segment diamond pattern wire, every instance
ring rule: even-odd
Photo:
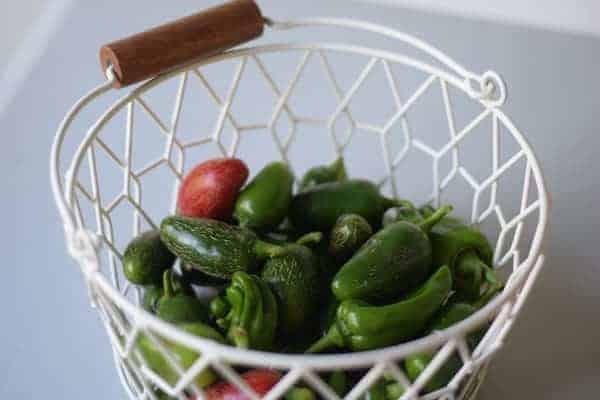
[[[125,143],[124,154],[117,154],[98,134],[87,149],[87,173],[82,169],[76,173],[72,197],[78,223],[93,230],[92,220],[96,220],[95,231],[107,252],[106,274],[116,289],[139,302],[140,294],[124,281],[119,269],[123,248],[118,245],[117,238],[128,238],[139,233],[143,225],[154,229],[160,221],[154,221],[146,208],[145,190],[141,178],[155,170],[168,169],[175,181],[174,194],[184,173],[185,160],[190,149],[212,145],[216,152],[213,156],[236,156],[241,142],[265,132],[273,141],[279,158],[289,161],[289,152],[302,123],[321,124],[329,134],[322,137],[331,141],[337,155],[344,154],[357,126],[366,128],[379,137],[386,174],[379,181],[381,185],[389,182],[393,195],[398,196],[396,171],[411,151],[430,160],[433,188],[428,201],[438,205],[446,189],[460,178],[472,189],[470,222],[480,224],[496,218],[498,230],[495,259],[498,268],[513,263],[513,275],[519,273],[519,266],[528,256],[519,245],[526,232],[524,219],[540,210],[540,198],[531,198],[532,168],[527,160],[518,215],[507,218],[498,192],[499,178],[527,156],[522,149],[500,164],[500,129],[511,131],[498,116],[494,108],[487,107],[464,127],[457,127],[447,81],[436,75],[427,75],[414,92],[403,98],[401,94],[402,77],[392,69],[395,61],[376,57],[369,57],[353,83],[346,92],[336,78],[336,69],[329,59],[335,55],[333,50],[316,48],[304,51],[290,81],[282,85],[271,76],[268,64],[257,54],[240,57],[224,98],[217,93],[200,67],[191,68],[175,77],[178,83],[170,120],[166,122],[160,119],[156,111],[138,95],[126,105]],[[239,388],[251,399],[261,398],[240,378],[234,363],[223,358],[216,352],[205,351],[187,367],[170,352],[168,344],[177,342],[176,338],[164,337],[113,302],[106,289],[90,281],[90,285],[94,303],[99,311],[114,349],[117,367],[133,398],[157,400],[156,387],[171,397],[204,399],[203,391],[193,382],[198,373],[210,369]],[[401,368],[402,359],[386,359],[373,364],[345,398],[360,399],[373,384],[385,377],[398,382],[406,389],[400,399],[454,399],[465,384],[499,348],[528,290],[527,286],[505,304],[476,349],[469,349],[464,336],[453,338],[437,349],[433,360],[418,379],[411,383]],[[290,99],[308,61],[314,57],[318,59],[338,105],[326,120],[316,120],[309,115],[297,115]],[[348,106],[369,75],[381,69],[394,100],[395,112],[382,127],[355,120]],[[434,149],[419,137],[419,133],[410,129],[410,111],[418,99],[437,87],[442,98],[449,141],[439,149]],[[269,119],[260,124],[243,126],[232,112],[231,105],[242,79],[264,79],[277,100]],[[204,90],[219,110],[212,132],[208,137],[184,141],[178,135],[178,126],[188,90]],[[461,142],[487,119],[492,119],[491,149],[493,161],[489,175],[484,180],[476,180],[460,159],[469,155],[460,151]],[[159,158],[147,160],[143,167],[134,170],[132,164],[137,113],[145,113],[164,137],[164,152]],[[304,366],[300,363],[282,371],[283,377],[265,398],[274,399],[282,396],[297,382],[303,381],[325,399],[340,399],[323,379],[321,372]],[[101,150],[121,173],[122,191],[112,199],[104,198],[99,178],[97,154]],[[153,343],[167,362],[176,379],[167,381],[148,366],[136,344],[142,335]],[[431,393],[423,393],[426,383],[453,353],[459,355],[463,365],[448,386]],[[115,210],[125,205],[131,210],[129,230],[126,221],[115,219]],[[402,135],[403,145],[395,152],[388,144],[393,132]],[[344,117],[349,123],[348,133],[336,134],[336,121]],[[225,122],[233,128],[231,143],[221,143]],[[450,171],[441,175],[440,160],[448,154],[451,159]],[[278,118],[288,118],[290,132],[278,132],[277,125]],[[250,61],[258,66],[259,76],[246,76],[246,66]],[[482,195],[488,189],[490,194],[489,204],[482,204]],[[89,206],[92,216],[84,215],[82,204]],[[533,274],[539,272],[539,259]],[[266,358],[263,367],[270,366]]]

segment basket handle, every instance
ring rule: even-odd
[[[190,62],[225,50],[258,37],[262,34],[265,22],[260,10],[254,0],[234,0],[198,13],[102,46],[100,50],[100,62],[104,72],[111,66],[116,77],[114,86],[118,88],[142,81]]]

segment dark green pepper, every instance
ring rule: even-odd
[[[342,370],[336,370],[331,373],[327,381],[328,384],[338,396],[342,397],[345,396],[350,389],[350,383],[347,374]]]
[[[199,301],[194,295],[180,291],[176,292],[173,286],[171,275],[172,275],[172,270],[166,270],[163,276],[163,295],[158,301],[156,308],[156,315],[163,320],[174,323],[195,322],[209,322],[209,311],[206,305]]]
[[[492,284],[497,281],[489,265],[491,265],[493,252],[490,244],[486,237],[477,229],[464,223],[461,219],[451,216],[446,216],[428,232],[432,248],[432,261],[434,265],[449,265],[453,273],[455,289],[468,299],[475,299],[479,296],[482,285],[487,281]],[[388,220],[384,219],[384,224],[394,220],[398,221],[402,220],[414,222],[422,218],[429,218],[436,211],[432,206],[426,205],[419,210],[409,207],[402,207],[389,215]]]
[[[399,343],[413,338],[425,329],[428,322],[438,310],[446,299],[452,288],[452,280],[450,271],[447,266],[443,266],[434,273],[417,291],[407,298],[398,302],[384,306],[372,306],[363,301],[355,300],[347,300],[342,302],[338,308],[335,322],[326,335],[310,347],[308,352],[313,353],[320,352],[334,346],[345,348],[355,351],[361,351],[375,349]]]
[[[163,273],[166,269],[170,269],[175,261],[175,257],[162,242],[158,231],[153,230],[142,233],[131,241],[124,252],[122,262],[124,275],[130,282],[140,285],[160,285]]]
[[[137,340],[137,345],[142,356],[150,369],[163,378],[169,385],[175,385],[180,377],[176,370],[171,367],[158,348],[148,336],[142,333]],[[163,339],[162,342],[174,359],[180,363],[184,370],[192,366],[200,355],[195,351],[175,342],[168,341]],[[184,324],[177,324],[179,328],[188,333],[196,336],[210,339],[223,344],[227,343],[220,333],[211,327],[201,323],[186,323]],[[200,387],[206,387],[216,380],[217,376],[212,370],[207,368],[196,376],[193,382]]]
[[[274,342],[278,317],[278,306],[274,295],[268,285],[258,277],[241,271],[234,273],[230,286],[226,289],[224,298],[220,297],[216,298],[211,305],[211,309],[216,317],[219,317],[217,324],[227,331],[227,336],[237,347],[264,350],[272,349]],[[228,312],[224,316],[220,317],[224,311]],[[229,307],[228,311],[224,309]]]
[[[307,332],[304,324],[316,314],[320,294],[318,260],[312,251],[307,247],[296,244],[287,245],[283,254],[270,259],[265,263],[261,276],[274,290],[279,300],[279,317],[280,331],[284,337],[292,337]]]
[[[306,172],[299,184],[299,191],[303,191],[319,184],[333,182],[341,182],[347,180],[347,174],[343,158],[340,157],[330,165],[313,167]]]
[[[149,286],[145,288],[142,302],[144,310],[155,313],[157,309],[160,300],[164,294],[163,286],[164,286],[163,280],[161,280],[161,286]],[[179,275],[174,272],[169,272],[170,284],[174,295],[180,294],[191,295],[195,294],[186,277]],[[163,275],[163,279],[166,272]]]
[[[339,300],[358,299],[367,301],[384,302],[392,300],[409,291],[424,281],[429,274],[431,266],[431,245],[427,235],[428,231],[451,210],[451,206],[445,206],[418,225],[402,221],[389,225],[378,232],[369,239],[349,261],[345,263],[335,276],[331,285],[332,291]]]
[[[363,397],[363,400],[387,400],[386,386],[384,380],[379,380],[367,391]]]
[[[256,234],[247,229],[227,224],[216,220],[178,216],[171,216],[164,219],[161,224],[161,238],[168,248],[182,260],[188,268],[193,268],[215,277],[229,279],[234,272],[241,271],[251,272],[258,268],[262,260],[281,253],[283,247],[259,240]]]
[[[367,220],[372,227],[377,228],[381,225],[381,217],[387,209],[403,204],[403,201],[386,198],[381,195],[377,186],[367,180],[348,180],[343,182],[333,182],[316,185],[296,195],[293,200],[290,209],[290,218],[295,228],[305,231],[310,231],[314,230],[328,232],[342,214],[358,214]]]
[[[418,224],[423,221],[424,217],[414,206],[410,205],[406,205],[398,207],[394,207],[386,211],[383,217],[383,226],[385,227],[391,224],[399,221],[403,221],[410,222],[414,224]]]
[[[372,236],[373,232],[371,225],[362,216],[355,214],[344,214],[338,218],[330,233],[329,247],[329,251],[338,261],[345,262]]]
[[[274,162],[264,167],[254,178],[240,193],[236,202],[234,210],[234,216],[239,222],[241,226],[259,230],[264,230],[276,227],[280,224],[287,214],[292,197],[292,190],[294,181],[294,177],[290,169],[285,163],[279,162]]]

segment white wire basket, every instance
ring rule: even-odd
[[[57,132],[51,156],[51,184],[64,227],[68,251],[81,267],[93,305],[98,312],[112,344],[117,371],[131,399],[157,399],[156,388],[177,399],[205,398],[193,379],[207,368],[234,384],[250,399],[261,398],[239,377],[240,368],[257,367],[281,370],[282,378],[263,398],[278,399],[298,382],[308,386],[324,399],[339,399],[322,377],[327,370],[360,370],[358,382],[344,398],[358,399],[383,376],[395,379],[406,388],[401,399],[465,399],[474,397],[490,359],[502,346],[545,260],[541,248],[548,217],[548,198],[539,164],[526,140],[501,108],[507,98],[504,83],[495,72],[472,73],[432,46],[409,35],[377,24],[354,20],[315,18],[282,22],[266,20],[272,31],[317,29],[320,37],[333,30],[384,38],[396,48],[404,45],[406,53],[352,43],[327,42],[262,44],[225,51],[160,75],[126,92],[111,89],[117,78],[109,67],[106,81],[80,99],[69,111]],[[495,242],[494,267],[507,278],[504,291],[474,315],[447,329],[417,340],[374,351],[330,355],[288,355],[237,349],[187,334],[147,313],[139,306],[141,290],[127,283],[121,272],[121,257],[127,242],[139,232],[158,225],[161,218],[174,211],[175,201],[164,193],[175,192],[187,169],[205,159],[232,155],[246,160],[254,172],[270,160],[281,159],[291,164],[297,176],[308,167],[344,156],[353,174],[377,180],[384,192],[419,202],[437,204],[451,201],[465,218],[485,231]],[[155,342],[179,378],[168,382],[149,368],[135,345],[141,332]],[[424,389],[429,379],[456,352],[464,364],[447,386],[428,394]],[[410,383],[401,367],[402,359],[422,351],[435,351],[436,356],[416,381]],[[163,341],[178,343],[202,354],[191,366],[183,366],[171,356]],[[111,93],[119,97],[95,120],[89,120],[86,111]],[[475,349],[470,349],[464,337],[484,325],[490,328]],[[431,132],[427,124],[438,117],[445,128]],[[329,103],[315,99],[319,90],[329,94]],[[371,81],[379,82],[380,87],[368,89]],[[78,144],[71,150],[65,143],[70,141]],[[407,55],[418,51],[420,58]]]

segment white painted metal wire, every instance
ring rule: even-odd
[[[436,62],[430,63],[397,52],[340,43],[272,44],[233,50],[154,79],[124,94],[90,125],[73,154],[66,151],[67,136],[76,134],[75,119],[111,90],[112,74],[107,70],[108,80],[85,96],[69,111],[57,133],[51,156],[52,189],[64,224],[68,250],[83,270],[93,305],[98,310],[113,347],[116,366],[131,399],[156,399],[155,388],[177,398],[204,398],[203,391],[192,382],[197,374],[208,368],[242,389],[251,400],[259,397],[242,381],[235,367],[277,368],[284,376],[264,399],[279,398],[300,381],[326,399],[339,398],[322,378],[324,371],[364,369],[364,374],[345,398],[358,399],[385,374],[407,388],[401,399],[447,399],[470,398],[476,390],[491,356],[500,349],[544,261],[541,249],[548,213],[548,199],[539,165],[525,138],[500,108],[506,99],[505,85],[496,73],[473,74],[430,45],[403,33],[371,23],[336,19],[313,19],[280,23],[269,21],[273,30],[312,26],[333,26],[380,34],[419,50]],[[191,153],[201,148],[203,157],[229,156],[250,157],[254,168],[277,157],[303,169],[313,155],[328,146],[330,160],[342,154],[359,172],[366,169],[387,193],[421,202],[461,201],[467,205],[462,214],[496,240],[494,266],[508,278],[504,292],[470,318],[446,330],[418,340],[375,351],[335,355],[289,355],[240,350],[193,337],[143,311],[139,306],[141,290],[128,284],[121,273],[120,258],[128,240],[145,228],[156,227],[162,214],[155,213],[156,203],[165,203],[165,191],[175,191],[187,168],[203,159]],[[335,105],[322,117],[295,109],[296,94],[311,64],[321,73],[321,84],[331,95]],[[135,343],[141,332],[154,341],[179,377],[176,382],[167,382],[148,368]],[[364,90],[377,75],[387,89],[369,92],[365,104],[384,109],[385,90],[391,112],[383,122],[373,122],[369,116],[356,117],[355,101],[365,95]],[[446,387],[428,394],[422,388],[451,355],[458,354],[464,365]],[[433,360],[417,380],[411,383],[400,366],[403,358],[425,350],[437,352]],[[187,369],[171,357],[164,341],[179,343],[202,353]],[[185,137],[180,123],[186,113],[211,122],[212,132]],[[435,132],[433,143],[427,132],[412,125],[419,115],[429,118],[440,117],[445,121],[445,132]],[[237,112],[260,104],[271,104],[264,121],[245,123]],[[169,85],[173,88],[174,97],[166,112],[150,102],[153,93]],[[216,89],[223,79],[211,79],[208,68],[227,64],[233,66],[226,89]],[[264,83],[268,94],[254,93],[239,105],[241,86],[246,81]],[[484,338],[472,352],[464,337],[484,325],[489,327]],[[351,58],[359,66],[353,79],[344,84],[338,76]],[[414,199],[405,177],[429,185],[426,194]],[[454,102],[467,102],[476,111],[466,119],[458,117]],[[167,174],[156,179],[160,191],[150,194],[149,177],[158,170]],[[291,61],[290,76],[277,77],[278,61]],[[420,75],[413,90],[406,91],[404,72]],[[160,141],[158,153],[147,152],[152,128]],[[214,112],[194,101],[192,94],[201,92],[212,105]],[[426,96],[437,99],[441,107],[434,109],[429,102],[421,103]],[[294,152],[300,140],[305,140],[301,153]],[[308,130],[319,131],[307,143]],[[245,141],[261,143],[244,149]],[[484,142],[467,146],[476,137]],[[341,56],[346,60],[342,64],[332,61]],[[378,171],[368,167],[380,162]]]

